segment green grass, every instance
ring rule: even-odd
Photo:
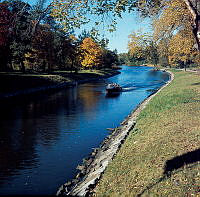
[[[174,72],[175,78],[173,82],[154,97],[143,111],[139,115],[136,126],[129,135],[114,159],[108,166],[100,182],[95,189],[95,196],[181,196],[200,196],[200,161],[193,159],[190,152],[195,150],[200,155],[200,76],[198,75],[186,72]],[[180,161],[184,163],[184,156],[187,152],[191,161],[186,165],[181,165],[176,168],[177,162],[172,165],[171,176],[167,177],[164,173],[166,162],[174,158],[178,159],[180,155]]]

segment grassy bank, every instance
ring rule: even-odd
[[[65,83],[67,84],[71,84],[73,82],[80,82],[88,80],[93,80],[95,79],[108,77],[120,73],[116,70],[106,69],[104,70],[84,70],[80,71],[77,73],[73,73],[66,71],[61,72],[61,71],[56,72],[49,74],[24,74],[16,72],[12,73],[8,73],[2,72],[0,74],[0,95],[9,94],[19,91],[23,91],[31,89],[57,85]]]
[[[200,76],[194,73],[179,71],[180,72],[173,71],[175,75],[174,81],[154,97],[143,111],[139,115],[136,126],[131,132],[114,159],[108,166],[100,182],[95,189],[94,195],[99,196],[187,196],[196,196],[200,195],[200,111]]]

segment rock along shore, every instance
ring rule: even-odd
[[[83,164],[76,168],[80,171],[72,181],[66,183],[59,188],[56,194],[58,196],[62,195],[69,196],[87,196],[92,193],[94,188],[101,177],[102,174],[106,168],[108,164],[113,158],[128,135],[130,131],[134,128],[137,118],[139,114],[146,106],[152,98],[156,95],[164,88],[171,83],[174,78],[174,74],[169,71],[165,71],[171,76],[169,81],[157,91],[158,92],[153,93],[140,104],[138,106],[120,125],[119,127],[115,128],[109,136],[105,138],[105,139],[102,143],[99,148],[94,149],[94,151],[90,154],[88,158],[83,160]]]

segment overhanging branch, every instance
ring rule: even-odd
[[[193,20],[193,26],[192,24],[193,29],[193,33],[196,40],[197,46],[196,48],[200,51],[200,15],[198,15],[198,12],[197,8],[195,8],[191,1],[192,0],[183,0],[185,3],[192,16]]]

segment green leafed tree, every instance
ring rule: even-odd
[[[21,1],[12,1],[12,3],[10,3],[10,7],[12,8],[12,12],[14,16],[13,20],[12,35],[13,35],[11,41],[10,45],[11,53],[11,62],[15,64],[19,64],[22,72],[25,72],[25,67],[24,63],[25,59],[25,55],[31,48],[31,35],[32,23],[31,6],[28,4]]]
[[[129,52],[129,56],[133,56],[130,58],[132,63],[141,64],[146,63],[150,63],[156,65],[157,65],[158,61],[158,55],[157,46],[155,42],[153,41],[153,37],[150,35],[146,33],[143,33],[139,31],[140,32],[134,32],[129,35],[129,41],[128,46]]]

